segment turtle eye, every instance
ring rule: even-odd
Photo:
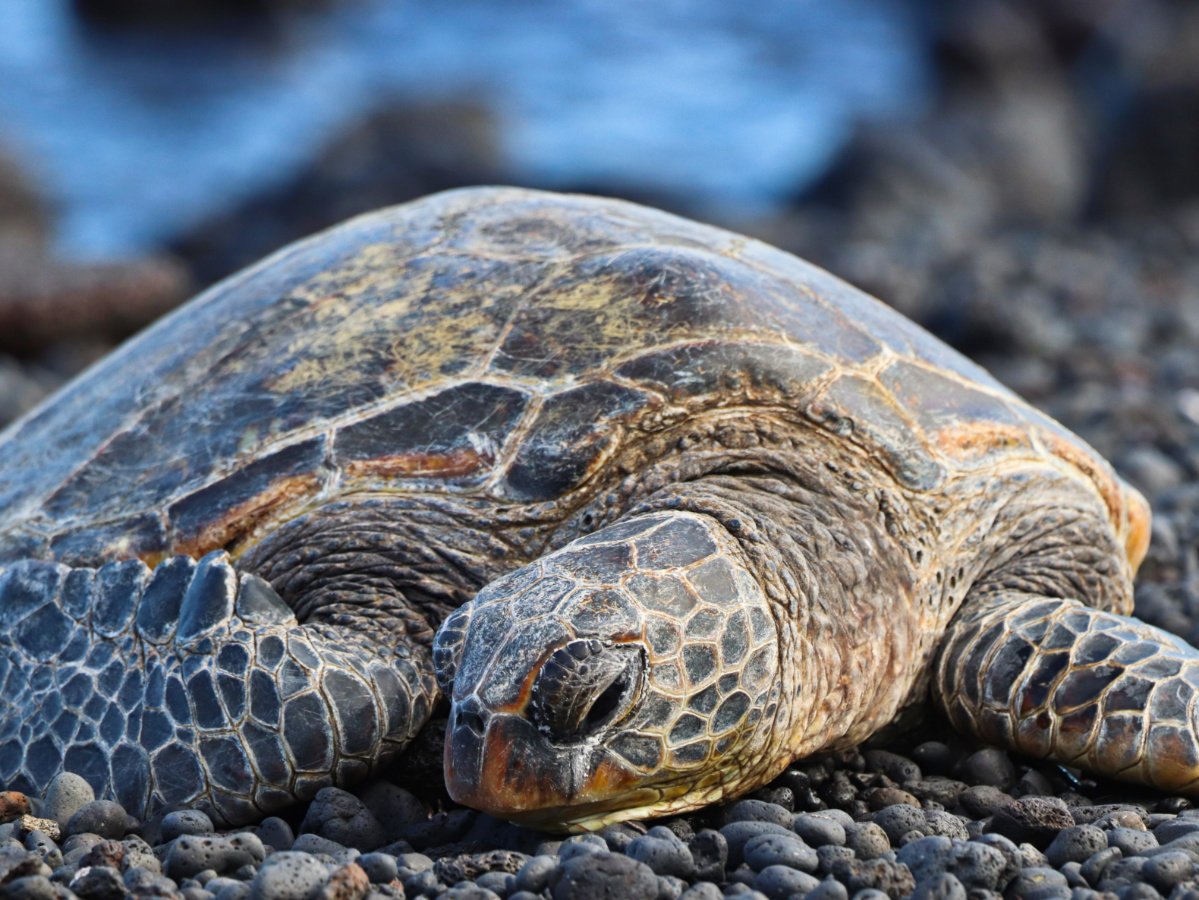
[[[644,652],[639,646],[627,644],[607,645],[596,639],[574,641],[554,651],[536,676],[529,708],[529,720],[553,739],[564,742],[582,740],[621,718],[631,709],[640,692],[645,664]]]
[[[471,618],[472,604],[467,603],[446,618],[437,632],[433,642],[432,659],[438,684],[443,694],[449,698],[452,693],[454,680],[461,660],[467,632]]]

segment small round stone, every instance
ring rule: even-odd
[[[1063,828],[1074,826],[1074,820],[1064,802],[1055,798],[1027,797],[997,809],[994,813],[988,830],[1006,836],[1017,844],[1029,843],[1038,848],[1046,848]]]
[[[1055,869],[1035,867],[1024,869],[1012,882],[1006,890],[1004,896],[1010,900],[1029,900],[1035,894],[1048,888],[1060,888],[1066,891],[1067,897],[1070,891],[1066,877]]]
[[[701,881],[691,886],[680,895],[679,900],[723,900],[724,894],[716,884],[708,881]]]
[[[680,878],[690,878],[695,869],[695,864],[689,848],[678,839],[670,840],[663,837],[648,835],[632,840],[625,852],[628,857],[643,863],[660,876],[674,876]],[[815,859],[813,852],[813,864]]]
[[[805,843],[814,848],[828,845],[843,846],[846,842],[846,834],[845,827],[833,819],[824,815],[807,813],[801,813],[795,816],[792,825],[793,829]]]
[[[976,785],[961,792],[959,796],[959,802],[967,814],[975,818],[982,818],[993,815],[997,809],[1013,802],[1013,797],[998,788],[991,785]]]
[[[87,833],[95,834],[103,838],[120,840],[125,834],[128,821],[127,813],[118,802],[106,800],[95,800],[81,806],[69,820],[65,830],[68,835]]]
[[[832,877],[827,877],[807,894],[806,900],[848,900],[848,892],[844,885]]]
[[[43,817],[52,819],[65,827],[76,812],[85,805],[95,800],[94,790],[86,780],[77,774],[69,772],[61,772],[50,782],[40,812]]]
[[[1084,862],[1096,853],[1108,847],[1108,835],[1100,829],[1090,825],[1076,825],[1062,829],[1045,850],[1046,857],[1052,866],[1060,869],[1066,862]]]
[[[760,835],[772,833],[794,836],[795,834],[789,827],[785,827],[775,823],[760,821],[739,821],[724,826],[719,830],[727,842],[728,849],[727,866],[730,870],[734,870],[744,862],[743,850],[747,843],[752,839]]]
[[[971,784],[992,786],[1006,792],[1010,790],[1016,782],[1017,776],[1016,770],[1006,751],[995,749],[983,749],[969,756],[965,761],[962,768],[964,780]]]
[[[630,900],[656,900],[659,888],[658,878],[648,866],[622,855],[605,852],[575,858],[565,862],[552,873],[549,886],[553,900],[616,900],[621,897]]]
[[[325,866],[309,853],[285,851],[272,854],[262,865],[251,885],[251,900],[307,900],[314,891],[325,882],[329,874]]]
[[[762,834],[748,841],[743,850],[744,861],[755,871],[760,872],[772,866],[784,865],[807,873],[815,872],[818,867],[818,857],[816,851],[805,843],[796,834]]]
[[[373,852],[356,857],[355,861],[364,871],[371,883],[378,884],[390,882],[398,877],[398,864],[395,857],[384,853]]]
[[[362,800],[347,791],[334,787],[327,787],[320,790],[309,807],[300,829],[301,832],[310,832],[346,847],[352,847],[362,852],[368,852],[382,846],[386,841],[386,836],[380,823]]]
[[[726,808],[722,817],[724,823],[729,824],[737,822],[768,822],[781,826],[789,828],[794,818],[794,814],[783,807],[760,800],[749,799],[740,801]]]
[[[659,886],[657,900],[677,900],[687,888],[687,882],[677,877],[668,875],[658,877]]]
[[[1107,846],[1118,848],[1124,857],[1140,855],[1159,846],[1159,840],[1154,832],[1120,827],[1122,828],[1114,828],[1107,832]]]
[[[794,895],[804,895],[818,887],[821,881],[808,874],[786,865],[771,865],[761,870],[753,882],[753,888],[772,900],[787,900]]]
[[[950,873],[943,873],[918,883],[910,896],[910,900],[966,900],[967,892],[960,880]]]
[[[702,829],[687,841],[695,867],[695,878],[705,881],[720,882],[724,881],[728,855],[728,842],[722,833],[711,829]]]
[[[54,886],[49,879],[43,876],[26,876],[6,882],[0,890],[6,900],[55,900],[56,896]]]
[[[289,824],[281,818],[275,817],[269,817],[260,823],[255,832],[263,843],[278,851],[290,850],[295,840],[294,832]]]
[[[921,830],[927,835],[939,835],[962,841],[968,840],[970,835],[964,823],[957,816],[942,810],[924,810],[923,814],[925,822]]]
[[[558,858],[550,856],[533,856],[527,861],[516,874],[515,886],[518,891],[526,891],[539,895],[547,887],[550,875],[558,865]]]
[[[1143,878],[1164,896],[1169,895],[1178,884],[1192,878],[1195,873],[1196,865],[1191,856],[1183,852],[1166,852],[1148,858],[1141,871]]]
[[[923,831],[925,824],[925,818],[922,810],[903,804],[897,804],[881,810],[874,814],[873,822],[882,828],[892,845],[897,845],[904,835],[915,830]]]
[[[198,810],[183,810],[170,813],[163,818],[161,825],[162,839],[165,843],[184,835],[201,835],[214,833],[215,829],[213,822],[206,814]]]
[[[865,822],[846,829],[846,846],[853,850],[856,857],[863,860],[874,859],[891,850],[891,843],[885,830],[874,822]]]

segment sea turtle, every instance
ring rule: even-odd
[[[500,188],[452,191],[361,217],[290,247],[210,290],[125,345],[0,436],[0,780],[10,788],[40,792],[58,771],[73,770],[138,816],[170,804],[195,804],[227,824],[247,821],[375,771],[415,736],[443,694],[451,700],[444,761],[450,794],[468,805],[547,829],[587,830],[620,820],[695,808],[764,785],[796,757],[860,742],[931,692],[957,727],[1001,745],[1174,791],[1199,791],[1199,746],[1194,725],[1199,653],[1131,617],[1131,579],[1149,541],[1149,507],[1084,443],[899,314],[820,269],[754,240],[621,201]]]

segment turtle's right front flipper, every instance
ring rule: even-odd
[[[166,804],[179,803],[204,809],[217,820],[232,824],[256,819],[330,784],[358,780],[399,749],[419,730],[434,701],[436,688],[428,655],[380,632],[354,628],[352,624],[301,624],[266,581],[235,572],[224,553],[212,553],[198,563],[187,557],[170,558],[151,571],[137,559],[111,563],[94,570],[38,561],[21,561],[0,572],[0,785],[37,794],[62,770],[85,776],[100,796],[118,799],[129,813],[142,817]]]
[[[1199,797],[1199,652],[1175,636],[1136,619],[1088,607],[1075,600],[1033,595],[1013,590],[999,590],[971,600],[949,629],[936,668],[933,691],[957,729],[1036,757],[1051,757],[1105,776],[1149,785],[1168,791]]]

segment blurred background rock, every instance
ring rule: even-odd
[[[1154,541],[1138,591],[1138,613],[1156,623],[1199,639],[1199,162],[1199,7],[1182,0],[843,0],[824,2],[646,4],[623,0],[257,0],[251,3],[222,0],[8,0],[0,16],[0,423],[12,419],[119,340],[194,292],[290,241],[363,211],[458,185],[498,182],[628,197],[750,233],[818,262],[910,315],[1091,442],[1149,496],[1158,512]]]

